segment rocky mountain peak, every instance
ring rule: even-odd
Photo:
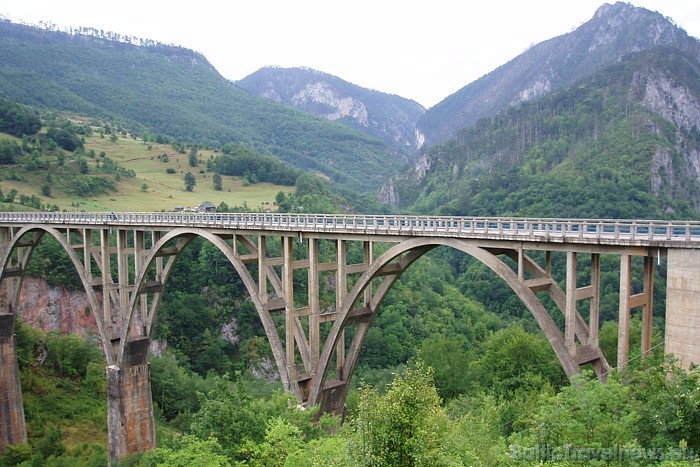
[[[235,83],[236,85],[250,92],[277,102],[289,105],[329,120],[344,124],[369,135],[380,139],[390,146],[401,151],[409,161],[413,159],[417,150],[423,142],[423,135],[416,130],[416,122],[425,110],[421,105],[411,100],[358,86],[326,73],[308,68],[293,68],[265,67]]]
[[[583,80],[600,70],[623,59],[627,55],[659,46],[673,47],[700,58],[700,43],[661,14],[622,2],[602,5],[590,20],[571,32],[537,44],[509,62],[461,89],[427,111],[419,120],[418,127],[426,137],[426,142],[431,145],[453,137],[459,129],[473,126],[480,118],[493,116],[499,112],[527,101],[534,100]]]

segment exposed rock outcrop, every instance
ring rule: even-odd
[[[76,333],[86,337],[93,336],[98,333],[97,325],[85,293],[78,291],[71,291],[63,287],[52,287],[45,280],[25,278],[19,299],[18,314],[22,320],[38,327],[47,332],[56,330],[66,334]]]
[[[396,150],[394,156],[408,163],[414,163],[417,149],[421,147],[425,139],[423,134],[416,129],[416,121],[426,111],[421,105],[411,100],[358,86],[326,73],[308,68],[293,68],[265,67],[235,83],[236,85],[250,92],[284,104],[290,105],[307,112],[348,126],[368,135],[380,139]]]
[[[394,177],[390,177],[380,190],[379,196],[379,200],[383,203],[387,204],[393,208],[397,208],[400,202],[399,195],[395,182]]]

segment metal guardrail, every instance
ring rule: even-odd
[[[108,213],[58,212],[23,213],[16,212],[0,212],[0,224],[63,224],[80,226],[101,225],[168,227],[200,227],[248,230],[256,230],[409,236],[436,236],[466,238],[516,239],[526,241],[568,240],[594,243],[619,241],[624,244],[632,242],[642,245],[665,243],[700,243],[700,222],[689,222],[650,220],[507,218],[383,215],[343,215],[321,214],[255,213],[131,212]]]

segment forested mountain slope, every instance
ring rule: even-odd
[[[606,67],[619,61],[627,55],[658,46],[667,46],[682,50],[694,57],[700,57],[700,43],[661,14],[618,1],[615,5],[605,4],[598,9],[593,18],[572,32],[537,44],[512,60],[463,88],[428,110],[418,122],[418,128],[425,136],[428,144],[435,144],[455,136],[460,129],[472,126],[481,118],[491,116],[512,106],[537,99],[555,91],[566,88]]]
[[[326,73],[308,68],[295,68],[265,67],[236,82],[236,85],[253,93],[270,99],[349,126],[359,131],[381,139],[388,145],[405,152],[409,156],[413,156],[422,144],[422,136],[416,130],[416,121],[426,111],[421,105],[411,100],[358,86]]]
[[[631,55],[587,80],[542,99],[526,103],[477,122],[473,127],[460,131],[457,137],[426,152],[416,168],[392,183],[391,197],[403,208],[419,212],[461,215],[506,215],[564,217],[651,218],[662,217],[697,218],[700,206],[700,63],[696,57],[676,49],[659,47]]]
[[[113,34],[94,35],[96,31],[88,30],[88,34],[69,34],[0,21],[0,97],[26,105],[111,119],[132,129],[166,135],[181,141],[219,147],[228,142],[242,143],[265,154],[276,156],[295,167],[320,173],[354,190],[363,191],[374,189],[383,182],[386,176],[401,167],[403,162],[379,140],[354,131],[347,127],[245,92],[222,77],[202,55],[184,48],[145,41],[139,42]]]

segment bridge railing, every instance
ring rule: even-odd
[[[161,226],[173,227],[182,226],[211,227],[238,229],[341,233],[358,234],[445,236],[487,238],[518,238],[534,240],[577,239],[594,241],[619,239],[629,241],[700,242],[700,222],[647,220],[520,218],[498,218],[430,216],[302,214],[276,213],[203,213],[181,212],[42,212],[36,213],[0,212],[0,224],[27,224],[38,223],[47,224]]]

